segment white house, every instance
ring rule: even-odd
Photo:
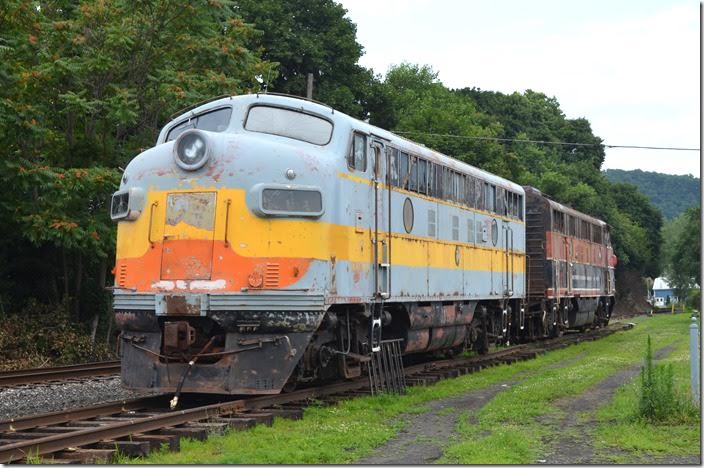
[[[677,303],[678,299],[675,295],[674,290],[663,277],[659,277],[654,280],[652,291],[653,289],[653,306],[660,307],[664,307],[670,303]]]

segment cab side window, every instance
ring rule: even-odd
[[[226,107],[194,116],[182,121],[170,129],[167,135],[166,142],[171,141],[175,139],[186,130],[191,128],[195,128],[213,132],[222,132],[228,128],[232,112],[232,107]]]
[[[363,172],[365,172],[367,168],[367,143],[365,135],[354,133],[352,145],[350,153],[348,157],[348,166],[353,169]]]

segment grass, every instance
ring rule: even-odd
[[[166,464],[183,463],[205,463],[212,464],[235,463],[257,464],[261,463],[281,464],[348,463],[361,458],[397,434],[403,426],[402,414],[426,412],[430,408],[424,403],[436,399],[456,395],[501,381],[509,379],[520,370],[516,367],[502,366],[489,372],[444,381],[432,386],[410,388],[406,395],[399,397],[390,396],[364,397],[342,402],[335,406],[323,408],[313,407],[305,410],[305,418],[295,421],[277,418],[271,427],[257,426],[249,430],[229,432],[222,436],[215,436],[203,442],[182,440],[180,453],[159,452],[137,462]]]
[[[661,423],[655,424],[638,417],[640,384],[637,378],[633,381],[619,388],[611,402],[600,409],[596,415],[598,423],[593,433],[595,446],[604,453],[606,458],[613,459],[613,453],[620,460],[624,459],[631,463],[641,462],[649,457],[663,457],[701,454],[700,440],[701,434],[699,412],[693,405],[674,412],[669,419]],[[660,362],[671,363],[674,371],[675,387],[685,399],[689,394],[689,347],[688,339],[683,339],[677,343],[672,353]]]
[[[554,427],[538,422],[537,418],[558,418],[560,414],[551,403],[557,398],[576,395],[605,377],[639,361],[642,356],[642,346],[636,343],[649,333],[654,336],[654,349],[675,343],[685,331],[689,320],[683,315],[640,318],[635,329],[625,333],[618,333],[599,341],[585,343],[549,353],[536,359],[488,369],[481,372],[443,381],[429,387],[412,387],[405,396],[364,397],[342,402],[332,407],[313,407],[306,409],[304,419],[297,421],[276,419],[271,427],[260,426],[244,431],[234,431],[202,441],[182,440],[180,453],[161,452],[130,462],[168,464],[196,463],[205,464],[239,463],[254,464],[284,464],[351,463],[364,457],[399,433],[403,426],[403,414],[426,412],[429,401],[457,395],[498,383],[514,382],[469,419],[470,414],[461,417],[457,428],[458,438],[446,450],[441,462],[458,463],[534,463],[543,449],[542,438],[551,436]]]
[[[589,387],[627,367],[642,361],[643,347],[638,343],[644,343],[648,333],[654,334],[653,346],[657,349],[682,342],[682,338],[687,336],[688,317],[681,315],[654,318],[640,318],[635,329],[628,332],[615,334],[605,339],[568,348],[581,351],[582,356],[562,367],[542,368],[513,387],[499,394],[475,414],[462,416],[457,428],[461,441],[446,448],[440,463],[482,464],[493,463],[535,463],[541,456],[545,456],[545,441],[553,440],[560,436],[560,430],[555,424],[563,414],[552,403],[561,398],[577,396]]]

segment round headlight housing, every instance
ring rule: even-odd
[[[182,133],[177,139],[174,145],[174,159],[178,166],[185,170],[196,170],[202,167],[207,161],[210,155],[210,145],[205,133],[195,129],[191,129]]]

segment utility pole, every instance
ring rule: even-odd
[[[307,77],[307,88],[306,97],[308,100],[312,100],[313,92],[313,74],[308,72]]]

